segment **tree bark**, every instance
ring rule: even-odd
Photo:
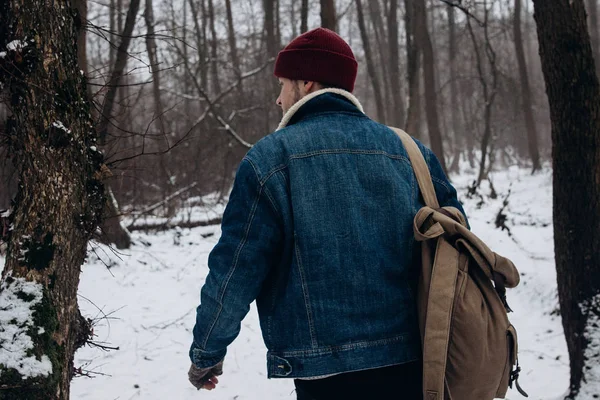
[[[570,360],[570,388],[569,399],[588,399],[590,394],[600,392],[600,376],[594,374],[594,370],[600,363],[597,335],[600,318],[600,237],[598,233],[600,225],[600,88],[587,27],[583,0],[534,0],[534,17],[536,22],[541,62],[549,104],[552,130],[554,244],[560,309]],[[585,384],[588,390],[580,391]]]
[[[363,44],[368,73],[371,80],[375,98],[378,120],[383,124],[385,120],[385,111],[382,98],[381,90],[374,65],[369,41],[364,20],[363,10],[361,0],[355,0],[357,12],[359,27]]]
[[[400,69],[399,50],[398,27],[397,12],[398,4],[397,0],[390,0],[389,11],[387,20],[388,30],[388,40],[390,60],[389,69],[392,96],[393,100],[393,111],[390,116],[391,122],[394,126],[401,127],[405,119],[404,112],[404,103],[402,99],[402,91],[400,83]]]
[[[1,302],[10,306],[2,311],[8,313],[13,306],[14,319],[3,322],[2,331],[15,331],[10,340],[0,337],[0,349],[12,352],[13,360],[0,365],[0,398],[8,400],[64,400],[69,398],[70,382],[74,372],[73,355],[91,336],[91,326],[81,315],[77,303],[77,292],[80,268],[86,255],[87,245],[101,218],[103,186],[101,180],[102,155],[94,148],[96,138],[84,76],[78,64],[77,31],[69,3],[65,1],[11,0],[0,4],[0,48],[6,49],[7,42],[17,40],[20,45],[0,59],[0,84],[9,95],[12,114],[7,123],[7,144],[19,177],[18,190],[10,220],[12,228],[8,233],[8,248],[0,285]],[[23,369],[23,363],[32,367]]]
[[[420,118],[421,104],[420,86],[419,77],[421,53],[420,49],[416,42],[416,27],[415,6],[413,0],[405,0],[405,17],[407,64],[407,69],[409,92],[409,102],[406,117],[405,130],[415,137],[421,138]]]
[[[334,0],[320,0],[321,8],[320,14],[321,18],[321,27],[329,29],[333,31],[336,31],[337,20],[335,4]]]
[[[533,173],[541,168],[536,126],[533,114],[532,98],[524,51],[523,44],[523,39],[521,29],[521,13],[522,7],[521,0],[515,0],[514,18],[513,25],[513,35],[516,55],[521,85],[521,93],[522,107],[527,133],[529,153],[533,164],[532,169]]]
[[[424,0],[418,0],[414,2],[416,20],[417,38],[417,42],[423,54],[423,78],[425,93],[425,109],[431,148],[439,160],[444,172],[447,172],[444,153],[437,108],[437,102],[436,81],[435,64],[432,44],[428,29],[426,5]]]
[[[302,0],[301,7],[301,25],[300,32],[303,33],[307,31],[308,29],[308,0]]]

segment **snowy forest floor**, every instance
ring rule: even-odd
[[[85,317],[96,318],[96,341],[120,349],[106,352],[94,347],[86,347],[76,354],[75,365],[89,371],[94,378],[78,377],[72,382],[72,398],[101,400],[158,399],[197,399],[258,400],[295,399],[292,380],[266,380],[265,351],[254,304],[242,324],[241,334],[229,349],[225,362],[224,372],[216,391],[198,393],[187,381],[188,353],[199,292],[208,271],[206,258],[221,234],[219,225],[190,229],[172,230],[155,234],[133,233],[134,245],[127,252],[117,253],[103,245],[92,244],[88,261],[82,268],[79,304]],[[552,175],[549,169],[532,176],[528,170],[513,167],[505,171],[493,173],[492,178],[498,197],[491,199],[488,184],[483,184],[482,197],[466,198],[467,188],[474,176],[474,170],[452,178],[470,221],[472,229],[495,251],[513,260],[522,275],[519,287],[508,291],[508,301],[514,311],[510,317],[519,334],[519,356],[522,369],[520,383],[533,400],[555,400],[567,390],[569,377],[568,356],[558,308],[553,248],[552,207]],[[510,232],[495,227],[495,219],[510,189],[508,203],[504,210]],[[514,390],[510,390],[507,398],[513,400],[523,398]]]

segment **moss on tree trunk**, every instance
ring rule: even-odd
[[[15,280],[34,282],[40,287],[40,300],[31,303],[32,317],[26,326],[32,345],[24,349],[26,355],[41,361],[46,356],[52,364],[51,372],[25,375],[15,368],[0,364],[0,399],[68,399],[70,383],[73,373],[73,354],[84,343],[90,332],[88,324],[81,316],[77,302],[77,291],[80,269],[86,254],[87,242],[100,222],[103,199],[102,169],[103,157],[95,148],[96,135],[93,127],[85,80],[77,61],[77,14],[67,1],[21,0],[6,0],[0,3],[0,51],[6,53],[0,59],[0,85],[9,96],[12,115],[7,122],[6,137],[13,161],[19,173],[19,185],[9,222],[12,226],[0,291],[14,290]],[[15,293],[22,302],[32,301],[35,296],[25,293]]]

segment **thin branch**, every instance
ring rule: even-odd
[[[199,83],[196,77],[191,70],[187,61],[188,60],[184,60],[184,65],[186,70],[188,74],[192,80],[197,91],[206,101],[210,112],[221,125],[225,128],[228,133],[232,136],[241,144],[245,147],[249,148],[253,145],[247,142],[239,136],[235,130],[224,120],[216,110],[216,100],[220,99],[222,97],[218,97],[215,101],[211,101],[210,99]],[[183,57],[183,53],[179,47],[175,46],[180,56]],[[235,88],[236,86],[232,87]]]
[[[449,0],[439,0],[447,5],[456,8],[462,11],[467,17],[472,19],[477,22],[480,27],[482,27],[486,24],[480,20],[473,14],[470,12],[468,8],[462,5],[462,0],[455,0],[457,1]]]

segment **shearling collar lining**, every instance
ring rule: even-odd
[[[294,104],[284,115],[277,129],[278,130],[282,129],[287,126],[290,121],[296,112],[305,104],[312,99],[320,95],[327,93],[332,93],[340,95],[344,97],[354,104],[358,108],[360,112],[365,113],[362,106],[356,97],[349,92],[342,89],[334,88],[326,88],[314,92],[304,97]]]

